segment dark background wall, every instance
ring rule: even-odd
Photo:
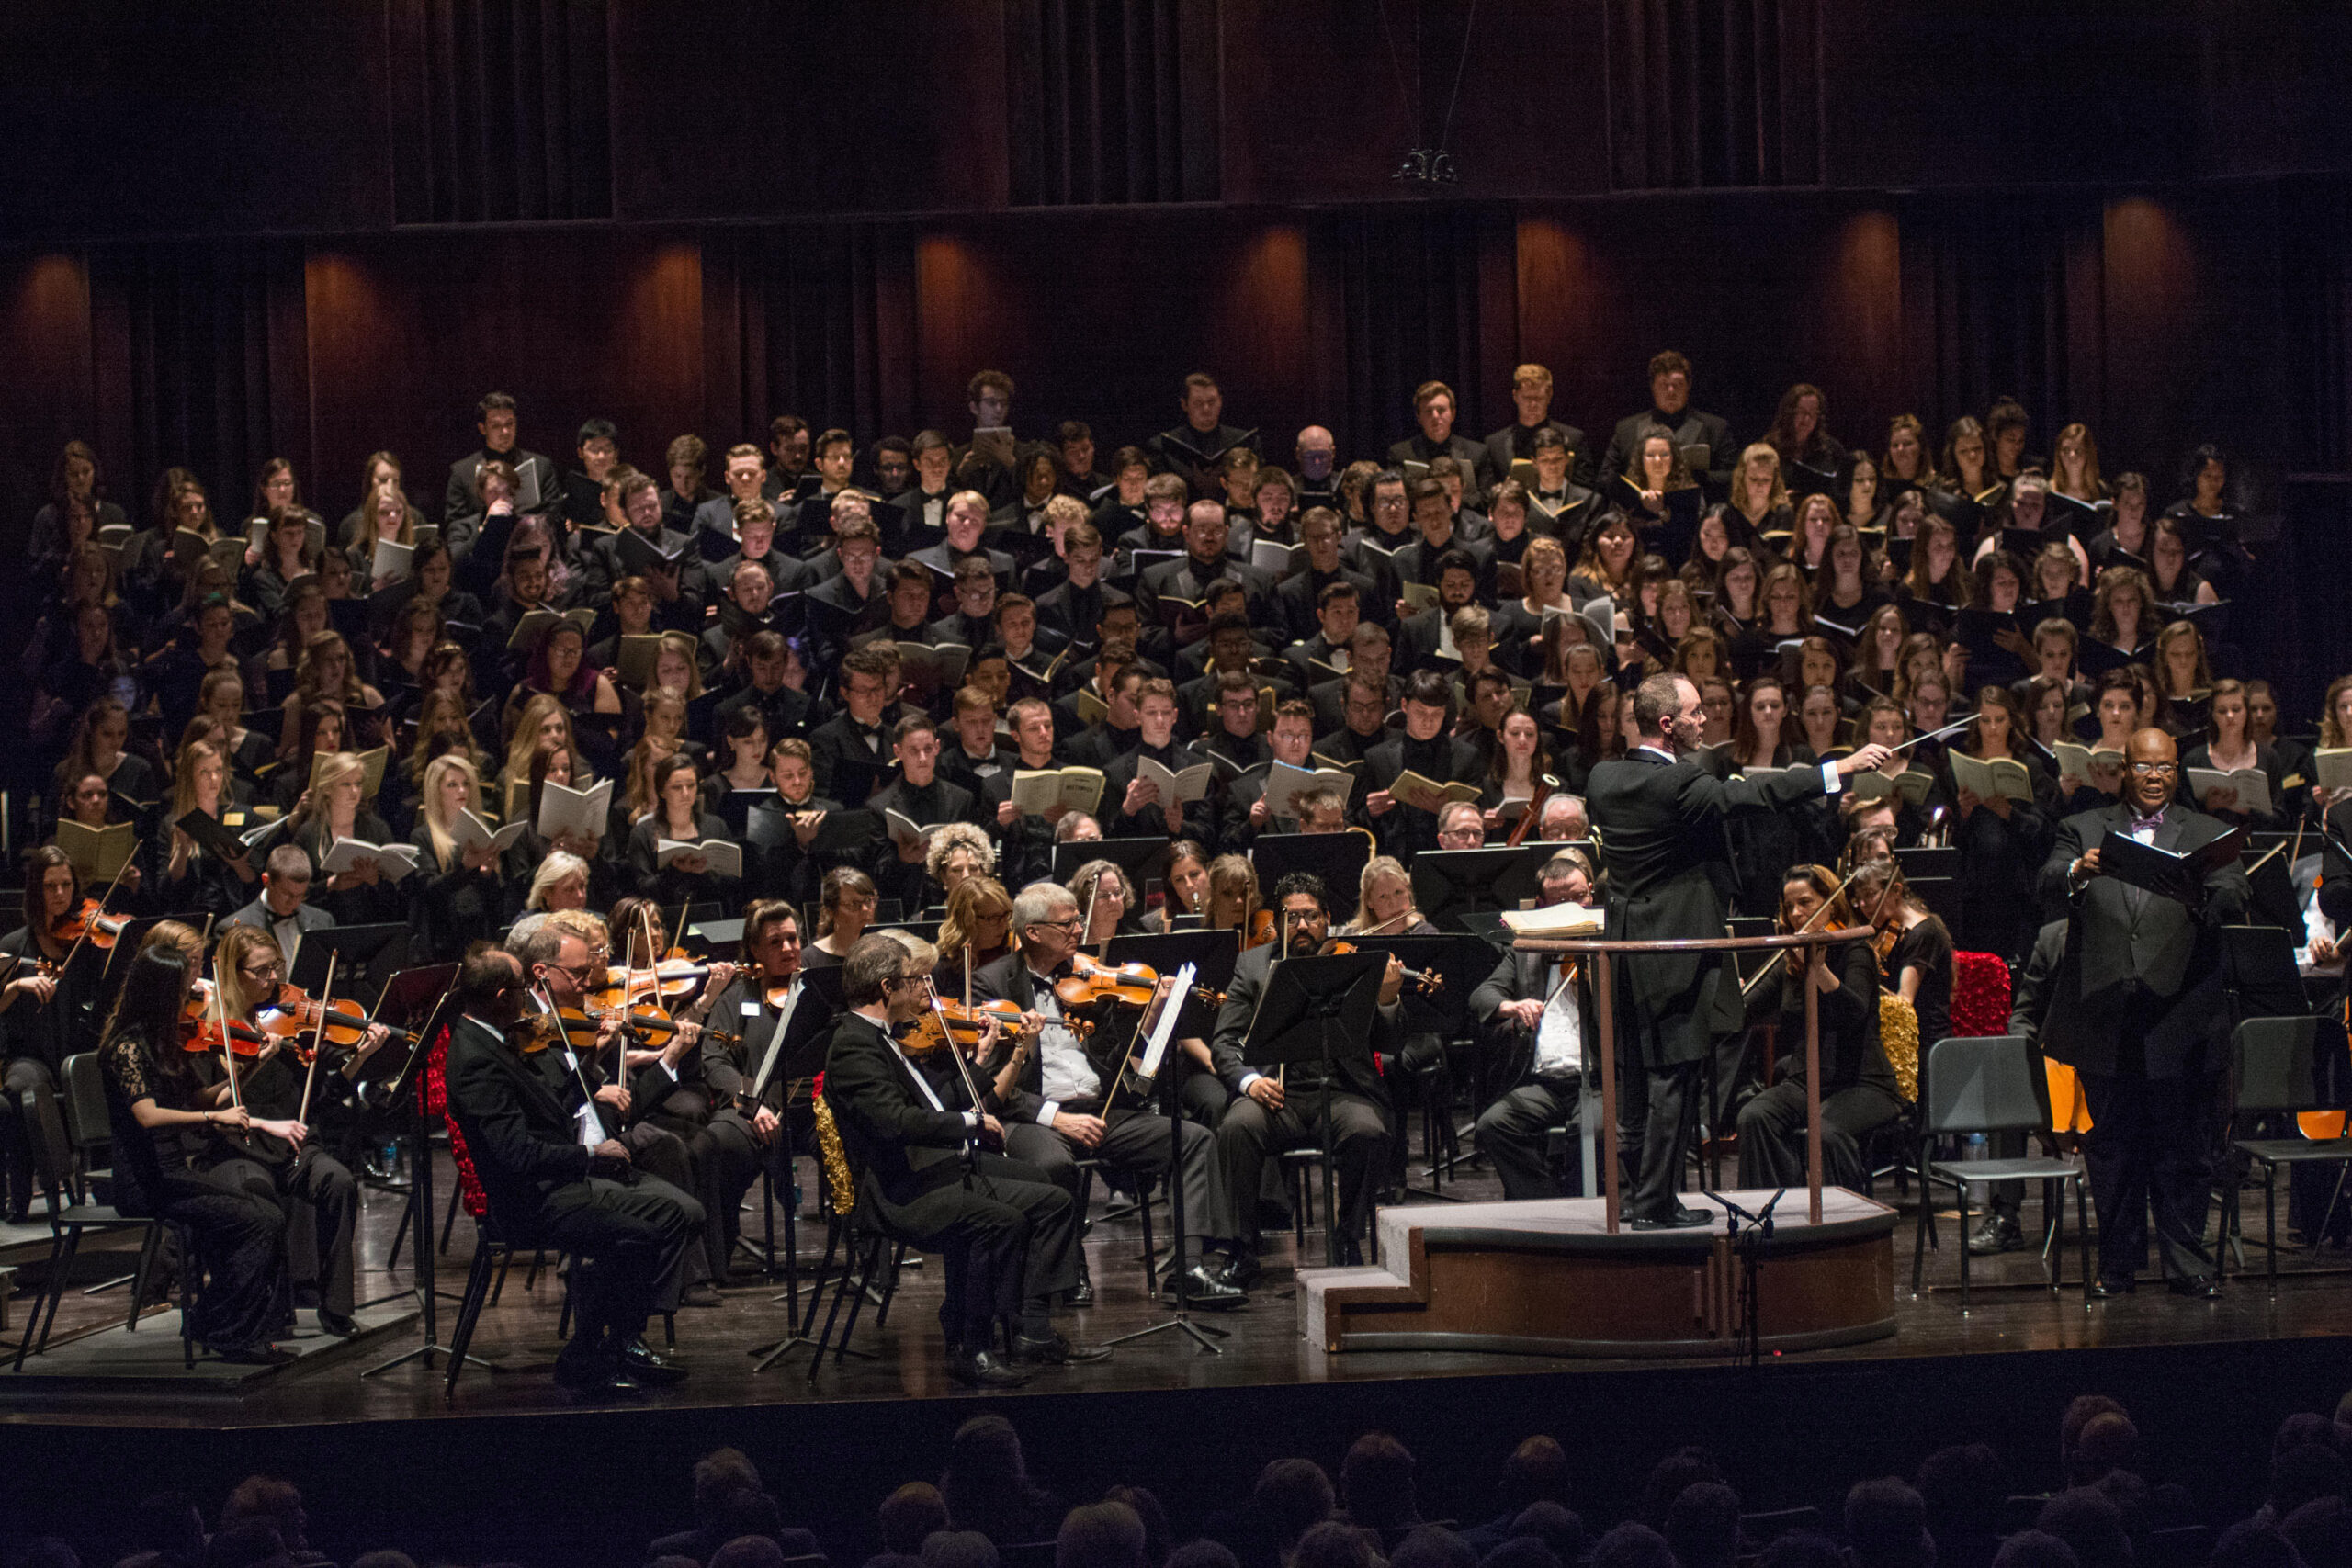
[[[1561,415],[1595,431],[1638,404],[1646,356],[1670,344],[1699,362],[1699,400],[1754,434],[1788,381],[1819,382],[1843,437],[1876,444],[1895,412],[1942,422],[2015,392],[2047,436],[2075,417],[2095,426],[2108,465],[2170,476],[2188,444],[2216,438],[2245,457],[2258,510],[2291,520],[2280,549],[2332,571],[2352,434],[2346,118],[2351,20],[2325,8],[2169,1],[1950,5],[1929,0],[977,0],[888,6],[718,0],[19,1],[0,17],[0,540],[22,528],[68,435],[97,443],[116,496],[133,500],[173,461],[242,500],[262,458],[293,457],[322,510],[349,506],[364,454],[390,446],[430,493],[492,385],[523,399],[526,442],[560,454],[580,417],[608,414],[640,464],[690,429],[721,447],[786,410],[871,435],[961,421],[965,377],[985,364],[1012,372],[1026,431],[1075,413],[1116,441],[1170,423],[1182,374],[1215,369],[1235,419],[1267,429],[1275,456],[1312,419],[1360,451],[1406,433],[1409,387],[1430,375],[1454,382],[1476,432],[1508,418],[1508,369],[1524,357],[1554,366]],[[1445,142],[1460,179],[1437,186],[1390,178],[1407,149]],[[2316,611],[2314,669],[2352,661]]]

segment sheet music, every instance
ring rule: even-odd
[[[1139,1070],[1145,1077],[1156,1077],[1182,1012],[1183,1001],[1191,993],[1196,972],[1196,964],[1187,962],[1155,997],[1152,1005],[1156,1012],[1147,1022],[1147,1046]]]

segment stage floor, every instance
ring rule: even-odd
[[[258,1377],[222,1378],[216,1367],[180,1374],[169,1309],[154,1308],[135,1337],[121,1334],[122,1291],[85,1297],[81,1288],[128,1269],[129,1260],[91,1242],[62,1308],[51,1354],[31,1359],[21,1378],[0,1369],[0,1422],[212,1428],[537,1415],[582,1408],[549,1378],[562,1292],[550,1275],[528,1290],[518,1262],[497,1305],[482,1313],[472,1352],[501,1369],[465,1373],[454,1406],[444,1406],[440,1359],[364,1378],[360,1371],[419,1343],[420,1324],[390,1302],[365,1343]],[[2275,1303],[2262,1280],[2258,1196],[2245,1257],[2255,1273],[2231,1280],[2216,1303],[2175,1299],[2151,1275],[2132,1298],[2085,1305],[2068,1238],[2065,1290],[2041,1289],[2039,1256],[2030,1251],[1973,1260],[1974,1311],[1960,1314],[1956,1232],[1947,1213],[1921,1295],[1909,1292],[1913,1211],[1906,1207],[1894,1231],[1897,1333],[1875,1342],[1775,1359],[1785,1365],[1826,1366],[2004,1352],[2073,1351],[2285,1340],[2352,1334],[2352,1296],[2341,1273],[2305,1273],[2344,1264],[2344,1253],[2291,1254]],[[1269,1232],[1268,1270],[1247,1308],[1200,1319],[1230,1333],[1218,1355],[1202,1353],[1175,1333],[1121,1347],[1104,1362],[1040,1372],[1019,1396],[1377,1383],[1395,1381],[1737,1368],[1738,1357],[1649,1361],[1430,1350],[1324,1353],[1301,1335],[1291,1234]],[[750,1351],[786,1332],[778,1285],[753,1284],[728,1290],[722,1306],[677,1314],[675,1351],[693,1374],[684,1383],[626,1401],[629,1408],[697,1409],[966,1396],[940,1370],[936,1265],[906,1270],[887,1325],[877,1333],[869,1303],[854,1344],[876,1356],[827,1363],[812,1387],[804,1349],[754,1376]],[[1167,1317],[1144,1293],[1137,1225],[1129,1218],[1096,1224],[1088,1244],[1099,1304],[1057,1317],[1072,1337],[1102,1342]],[[361,1299],[385,1296],[411,1284],[406,1255],[397,1274],[383,1269],[402,1194],[370,1190],[363,1207]],[[472,1228],[462,1217],[439,1264],[439,1288],[454,1299],[471,1255]],[[145,1361],[137,1379],[71,1377],[134,1338]],[[9,1341],[31,1308],[23,1288],[40,1269],[20,1246]],[[1472,1173],[1445,1190],[1468,1201],[1498,1197],[1492,1179]],[[812,1261],[822,1249],[822,1225],[802,1227],[802,1254]],[[446,1340],[456,1306],[440,1303],[440,1331]],[[1309,1263],[1320,1263],[1320,1236],[1308,1233]],[[757,1207],[746,1213],[746,1233],[758,1234]],[[445,1155],[435,1189],[447,1191]]]

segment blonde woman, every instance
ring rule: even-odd
[[[417,824],[409,840],[419,853],[419,873],[411,901],[413,923],[426,962],[450,962],[461,956],[470,942],[497,937],[502,897],[497,852],[484,840],[468,839],[462,829],[467,812],[480,816],[480,779],[472,761],[453,752],[435,759],[424,771]]]
[[[381,923],[406,919],[406,901],[395,886],[397,875],[370,856],[331,876],[321,876],[320,868],[337,841],[348,839],[373,845],[393,840],[389,827],[366,803],[365,765],[349,750],[340,750],[318,760],[315,779],[297,801],[286,834],[309,855],[312,867],[311,903],[332,915],[342,925]]]
[[[1414,906],[1410,876],[1400,860],[1385,854],[1371,857],[1360,876],[1357,913],[1336,934],[1349,936],[1438,935]]]
[[[195,739],[182,745],[176,761],[171,806],[167,818],[170,849],[157,886],[163,908],[226,917],[251,898],[257,875],[250,851],[230,860],[205,849],[175,824],[197,812],[219,821],[234,803],[226,752],[217,740]]]

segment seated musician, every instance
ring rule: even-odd
[[[529,1236],[588,1261],[574,1283],[574,1332],[555,1363],[558,1384],[586,1396],[637,1390],[648,1383],[678,1381],[685,1370],[644,1346],[642,1329],[658,1299],[673,1282],[701,1219],[695,1201],[671,1185],[634,1171],[627,1147],[589,1126],[555,1093],[525,1048],[529,1031],[516,1027],[524,1009],[525,966],[516,955],[492,948],[464,960],[454,996],[461,1013],[449,1036],[446,1069],[449,1117],[462,1134],[494,1220],[510,1237]],[[575,935],[543,927],[523,944],[537,954],[537,968],[568,964],[576,976],[588,968],[586,945]],[[563,1053],[560,1043],[536,1051],[537,1057]]]
[[[806,1117],[807,1080],[786,1081],[780,1060],[771,1060],[786,1019],[806,993],[799,977],[801,945],[797,914],[786,900],[755,899],[745,908],[741,951],[747,964],[722,978],[715,972],[704,988],[709,1002],[696,1046],[700,1078],[711,1109],[706,1132],[720,1171],[713,1193],[724,1246],[719,1257],[729,1260],[740,1239],[742,1199],[763,1167],[775,1156],[813,1152],[812,1131]],[[797,1125],[786,1129],[786,1112],[795,1100],[804,1109]],[[725,1283],[725,1267],[714,1262],[713,1282]]]
[[[232,1176],[198,1169],[192,1158],[220,1128],[243,1135],[257,1125],[252,1112],[232,1104],[227,1083],[202,1084],[183,1047],[183,1010],[197,975],[187,948],[198,946],[193,931],[179,927],[189,942],[151,941],[133,957],[98,1051],[113,1149],[114,1205],[126,1215],[160,1217],[187,1227],[198,1256],[180,1264],[205,1275],[187,1331],[211,1353],[233,1363],[276,1365],[294,1359],[270,1342],[281,1325],[283,1213],[271,1198],[255,1193]]]
[[[1321,879],[1310,874],[1293,873],[1275,885],[1272,911],[1288,936],[1242,953],[1216,1023],[1211,1048],[1218,1074],[1235,1097],[1217,1129],[1217,1147],[1227,1192],[1242,1196],[1258,1192],[1267,1154],[1323,1140],[1337,1165],[1345,1259],[1361,1258],[1357,1239],[1370,1216],[1375,1184],[1389,1168],[1387,1147],[1392,1133],[1387,1098],[1373,1059],[1375,1052],[1396,1053],[1402,1038],[1397,1001],[1402,974],[1392,960],[1383,983],[1373,1040],[1335,1061],[1326,1125],[1320,1064],[1296,1064],[1271,1077],[1246,1063],[1241,1048],[1276,956],[1306,956],[1319,952],[1329,932],[1329,898]],[[1223,1273],[1228,1283],[1244,1286],[1260,1272],[1254,1204],[1244,1201],[1236,1210],[1240,1231]]]
[[[1751,1189],[1802,1186],[1808,1179],[1804,985],[1817,990],[1824,1183],[1860,1189],[1865,1180],[1859,1140],[1901,1113],[1895,1079],[1879,1042],[1879,965],[1869,942],[1858,942],[1813,949],[1800,974],[1793,955],[1781,964],[1778,1045],[1781,1065],[1778,1080],[1747,1101],[1737,1116],[1740,1185]],[[1790,934],[1803,929],[1830,899],[1850,904],[1833,872],[1818,865],[1792,867],[1782,885],[1779,929]]]
[[[1051,1364],[1100,1359],[1106,1351],[1073,1344],[1051,1326],[1050,1300],[1075,1285],[1078,1218],[1068,1193],[1014,1161],[970,1152],[976,1135],[1001,1142],[1003,1127],[991,1113],[968,1105],[951,1110],[946,1094],[901,1052],[895,1031],[911,1026],[929,1007],[930,988],[905,945],[886,933],[862,937],[842,965],[846,1012],[837,1024],[825,1057],[825,1096],[859,1186],[859,1203],[873,1203],[888,1232],[945,1257],[946,1289],[941,1310],[948,1375],[969,1387],[1017,1387],[1027,1376],[999,1359],[993,1348],[1000,1322],[1012,1325],[1013,1359]]]
[[[1520,1081],[1487,1107],[1476,1122],[1476,1147],[1494,1166],[1508,1201],[1576,1195],[1556,1179],[1545,1153],[1550,1130],[1562,1127],[1571,1138],[1577,1133],[1581,1082],[1593,1030],[1586,1001],[1588,988],[1577,959],[1515,950],[1505,953],[1470,998],[1470,1009],[1496,1045],[1527,1053]],[[1579,851],[1564,850],[1546,863],[1538,874],[1544,906],[1591,904],[1593,878],[1590,864]]]
[[[339,1337],[355,1334],[355,1229],[360,1202],[351,1171],[315,1136],[317,1122],[342,1089],[341,1075],[302,1062],[296,1048],[311,1045],[311,1031],[288,1039],[274,1030],[286,966],[277,941],[257,926],[229,927],[214,952],[214,976],[220,1013],[261,1036],[251,1055],[236,1055],[233,1102],[262,1122],[286,1130],[249,1139],[241,1149],[224,1145],[205,1164],[208,1169],[276,1202],[288,1213],[288,1274],[296,1305],[314,1308],[322,1330]],[[382,1025],[371,1025],[360,1046],[363,1058],[389,1036]],[[227,1077],[220,1057],[211,1055],[198,1071]]]
[[[625,1017],[617,1008],[595,1018],[593,1043],[578,1050],[561,1040],[528,1058],[547,1091],[583,1127],[592,1118],[603,1136],[623,1150],[638,1172],[670,1187],[699,1235],[708,1217],[694,1194],[700,1185],[688,1145],[677,1134],[640,1116],[619,1061],[632,1042]],[[589,1011],[589,993],[605,975],[611,952],[603,920],[585,910],[560,911],[516,943],[512,953],[524,964],[529,998],[542,1011]],[[652,1310],[669,1314],[682,1305],[712,1306],[718,1303],[709,1278],[707,1247],[689,1247],[677,1268],[661,1280]]]
[[[1136,1048],[1140,1012],[1121,1008],[1097,1016],[1092,1045],[1072,1028],[1054,984],[1070,974],[1079,942],[1080,914],[1077,898],[1058,884],[1038,881],[1023,889],[1014,900],[1012,924],[1018,949],[974,975],[975,999],[1015,1001],[1023,1010],[1023,1031],[1037,1039],[1015,1086],[998,1101],[1006,1123],[1006,1154],[1037,1167],[1076,1199],[1080,1186],[1076,1158],[1091,1156],[1112,1170],[1140,1177],[1145,1187],[1168,1170],[1171,1146],[1170,1121],[1146,1105],[1126,1055]],[[1208,1130],[1187,1119],[1175,1128],[1188,1235],[1199,1247],[1180,1288],[1186,1304],[1223,1308],[1241,1304],[1244,1292],[1214,1275],[1203,1259],[1209,1245],[1229,1244],[1238,1232],[1228,1193],[1223,1189]],[[1093,1298],[1082,1252],[1079,1269],[1080,1305]]]

